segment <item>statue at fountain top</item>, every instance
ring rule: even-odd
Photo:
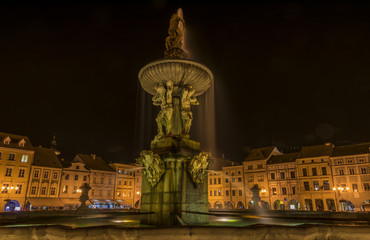
[[[183,48],[183,46],[184,26],[185,22],[182,16],[182,10],[180,9],[176,12],[178,13],[173,14],[170,20],[170,25],[168,30],[169,36],[166,38],[165,43],[166,50],[164,56],[165,54],[165,58],[185,58],[186,54]]]

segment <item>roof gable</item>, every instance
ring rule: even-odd
[[[73,161],[75,162],[77,161],[81,161],[86,164],[86,165],[89,169],[94,170],[106,171],[115,172],[115,170],[111,167],[110,167],[108,163],[106,163],[101,157],[91,154],[93,155],[81,154],[77,154]],[[80,159],[75,159],[78,158]]]
[[[38,147],[35,147],[34,150],[34,159],[32,165],[37,166],[42,166],[56,168],[63,168],[63,166],[61,162],[57,156],[54,149]]]
[[[271,147],[266,147],[262,148],[252,149],[252,150],[248,155],[243,162],[250,161],[259,160],[263,160],[268,158],[272,155],[277,155],[281,154],[275,146],[269,146]]]

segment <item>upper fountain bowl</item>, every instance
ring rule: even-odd
[[[198,96],[204,93],[211,85],[213,81],[213,74],[208,68],[201,64],[197,62],[189,60],[183,59],[172,59],[163,59],[152,62],[143,67],[140,71],[138,77],[142,87],[144,90],[153,95],[157,94],[156,93],[155,86],[160,83],[164,84],[168,81],[172,81],[174,86],[173,94],[179,96],[181,95],[181,91],[183,87],[188,86],[192,86],[195,90],[194,96]]]

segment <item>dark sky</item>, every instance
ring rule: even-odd
[[[76,153],[94,153],[102,156],[109,161],[132,162],[139,149],[142,130],[140,108],[144,105],[137,75],[140,69],[149,62],[163,57],[164,43],[171,14],[179,7],[183,8],[186,23],[187,43],[194,60],[200,61],[212,70],[215,76],[215,114],[217,155],[222,154],[234,161],[242,161],[247,151],[252,148],[276,144],[285,151],[292,151],[296,146],[311,145],[331,141],[338,145],[370,141],[370,13],[370,4],[365,2],[271,2],[210,2],[206,3],[157,1],[126,4],[121,1],[111,1],[74,4],[67,1],[53,1],[53,3],[0,3],[0,27],[1,131],[29,136],[34,145],[48,146],[54,134],[57,138],[58,147],[66,159],[71,159]],[[154,132],[146,131],[146,139],[153,138]],[[147,118],[148,125],[153,125],[155,119]]]

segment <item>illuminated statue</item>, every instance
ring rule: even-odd
[[[165,167],[164,163],[161,159],[161,158],[158,154],[154,154],[152,151],[148,150],[149,151],[145,150],[140,153],[140,157],[136,160],[137,163],[142,165],[143,167],[143,171],[146,178],[153,188],[157,183],[158,183],[165,171]]]
[[[191,126],[193,117],[191,110],[191,105],[199,105],[199,103],[194,95],[195,91],[192,86],[189,86],[184,88],[182,93],[181,100],[181,116],[182,120],[183,130],[182,134],[184,135],[188,135],[190,131]]]
[[[154,105],[162,107],[156,118],[158,133],[154,140],[157,140],[164,136],[163,127],[165,127],[165,131],[166,135],[170,135],[172,128],[172,123],[173,107],[172,100],[173,84],[171,81],[167,81],[169,82],[166,82],[167,89],[162,85],[164,84],[159,84],[155,87],[156,93],[156,94],[152,99]]]
[[[204,178],[207,176],[207,172],[206,171],[211,161],[210,156],[211,158],[211,154],[207,152],[201,152],[200,154],[193,157],[189,164],[188,169],[193,178],[194,183],[202,183]]]
[[[165,43],[166,49],[165,53],[165,57],[172,58],[182,58],[186,55],[183,49],[183,38],[184,26],[185,22],[182,17],[182,12],[180,8],[177,13],[172,15],[171,19],[170,20],[170,25],[168,30],[169,36],[166,38]]]

